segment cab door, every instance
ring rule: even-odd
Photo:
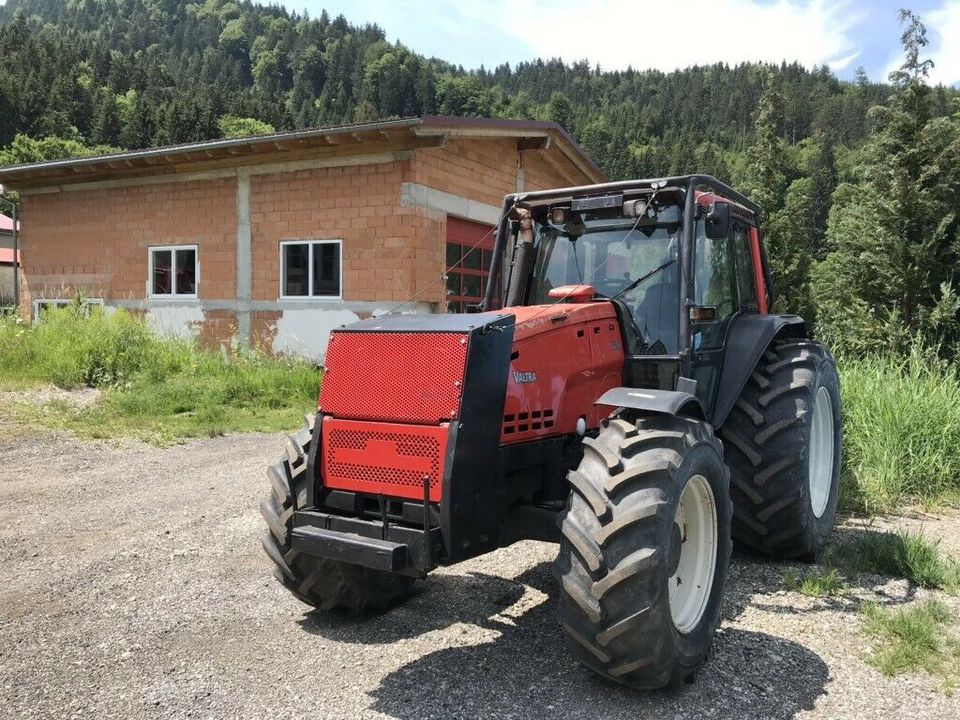
[[[751,241],[751,228],[741,219],[732,216],[729,233],[725,237],[712,239],[707,237],[703,220],[698,220],[694,246],[694,307],[700,310],[701,319],[691,319],[691,375],[697,382],[696,394],[710,414],[713,406],[728,330],[735,317],[743,313],[758,312],[759,302]]]

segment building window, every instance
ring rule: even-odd
[[[197,297],[197,287],[199,272],[197,245],[185,246],[161,246],[149,248],[149,296],[154,297]]]
[[[72,306],[79,306],[82,310],[83,315],[86,317],[90,316],[91,309],[95,307],[102,308],[104,304],[103,298],[33,298],[33,316],[34,320],[40,320],[48,309],[55,308],[60,308]]]
[[[280,243],[281,259],[280,298],[308,298],[313,297],[340,298],[342,291],[342,265],[341,260],[342,240],[332,240],[304,241],[284,241]]]

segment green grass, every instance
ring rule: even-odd
[[[162,339],[151,333],[143,321],[120,310],[108,315],[97,311],[86,319],[74,308],[48,312],[43,321],[31,326],[14,319],[0,320],[0,384],[8,388],[50,383],[62,388],[95,387],[103,391],[102,400],[87,408],[69,402],[57,401],[40,406],[25,402],[6,409],[19,419],[70,430],[87,437],[131,436],[163,444],[187,437],[210,436],[232,431],[274,431],[298,426],[304,413],[314,409],[320,380],[320,371],[306,363],[248,351],[225,354],[201,351],[191,342]]]
[[[955,594],[960,592],[960,563],[942,553],[938,543],[925,538],[922,534],[905,532],[895,533],[868,531],[849,543],[836,546],[827,557],[827,562],[835,563],[849,570],[903,578],[920,587],[943,590]]]
[[[865,604],[862,608],[863,631],[874,640],[874,648],[866,661],[888,676],[911,672],[924,671],[943,680],[944,686],[948,693],[952,691],[960,674],[960,642],[950,633],[957,620],[948,606],[937,599],[929,599],[911,606],[894,610],[884,609],[875,604]]]
[[[844,467],[841,488],[841,506],[849,510],[873,512],[894,510],[906,503],[918,503],[932,507],[956,501],[960,496],[960,388],[960,375],[956,366],[945,363],[916,345],[907,358],[883,357],[842,361],[839,366],[844,414]]]
[[[783,582],[786,590],[796,591],[812,597],[835,597],[843,595],[847,590],[846,584],[836,568],[824,568],[801,574],[793,570],[787,570],[784,574]]]

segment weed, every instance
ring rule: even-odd
[[[787,570],[784,574],[784,585],[785,589],[799,592],[812,597],[835,597],[843,595],[847,589],[845,582],[835,567],[817,570],[802,575],[793,570]]]
[[[850,543],[836,547],[829,557],[840,565],[857,571],[904,578],[923,588],[940,589],[955,593],[960,591],[960,564],[940,551],[939,543],[928,539],[920,533],[901,532],[897,533],[867,531]]]
[[[841,506],[847,509],[873,512],[894,509],[906,502],[918,502],[929,507],[960,496],[960,453],[955,452],[960,443],[960,374],[956,366],[939,361],[932,352],[916,344],[907,358],[889,356],[843,360],[839,367],[844,408],[844,467],[841,488]]]
[[[38,324],[27,325],[17,320],[0,321],[0,385],[18,385],[49,382],[68,389],[85,385],[103,389],[102,401],[88,408],[59,403],[40,408],[23,403],[9,410],[20,417],[47,426],[60,427],[88,437],[133,436],[160,444],[183,438],[215,435],[230,431],[274,431],[298,425],[304,413],[314,408],[321,374],[309,364],[289,359],[268,357],[252,351],[235,352],[230,357],[198,349],[192,342],[162,339],[151,332],[142,320],[119,310],[109,315],[95,311],[89,318],[72,308],[50,310]]]
[[[960,673],[960,642],[951,635],[950,628],[956,621],[950,608],[939,600],[929,599],[911,606],[894,610],[884,609],[873,603],[865,604],[861,610],[863,618],[863,631],[875,639],[876,643],[867,661],[885,674],[890,676],[908,672],[923,671],[941,678],[947,691],[951,691]]]

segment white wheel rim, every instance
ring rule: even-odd
[[[808,466],[810,497],[813,512],[816,518],[822,517],[828,505],[832,487],[834,459],[834,423],[832,403],[828,390],[822,386],[818,390],[814,399],[813,414],[810,436]]]
[[[704,476],[696,475],[689,479],[682,492],[675,518],[680,534],[681,542],[679,559],[676,571],[669,579],[669,606],[674,625],[679,632],[688,633],[696,627],[705,612],[714,580],[718,536],[716,506],[712,489]]]

